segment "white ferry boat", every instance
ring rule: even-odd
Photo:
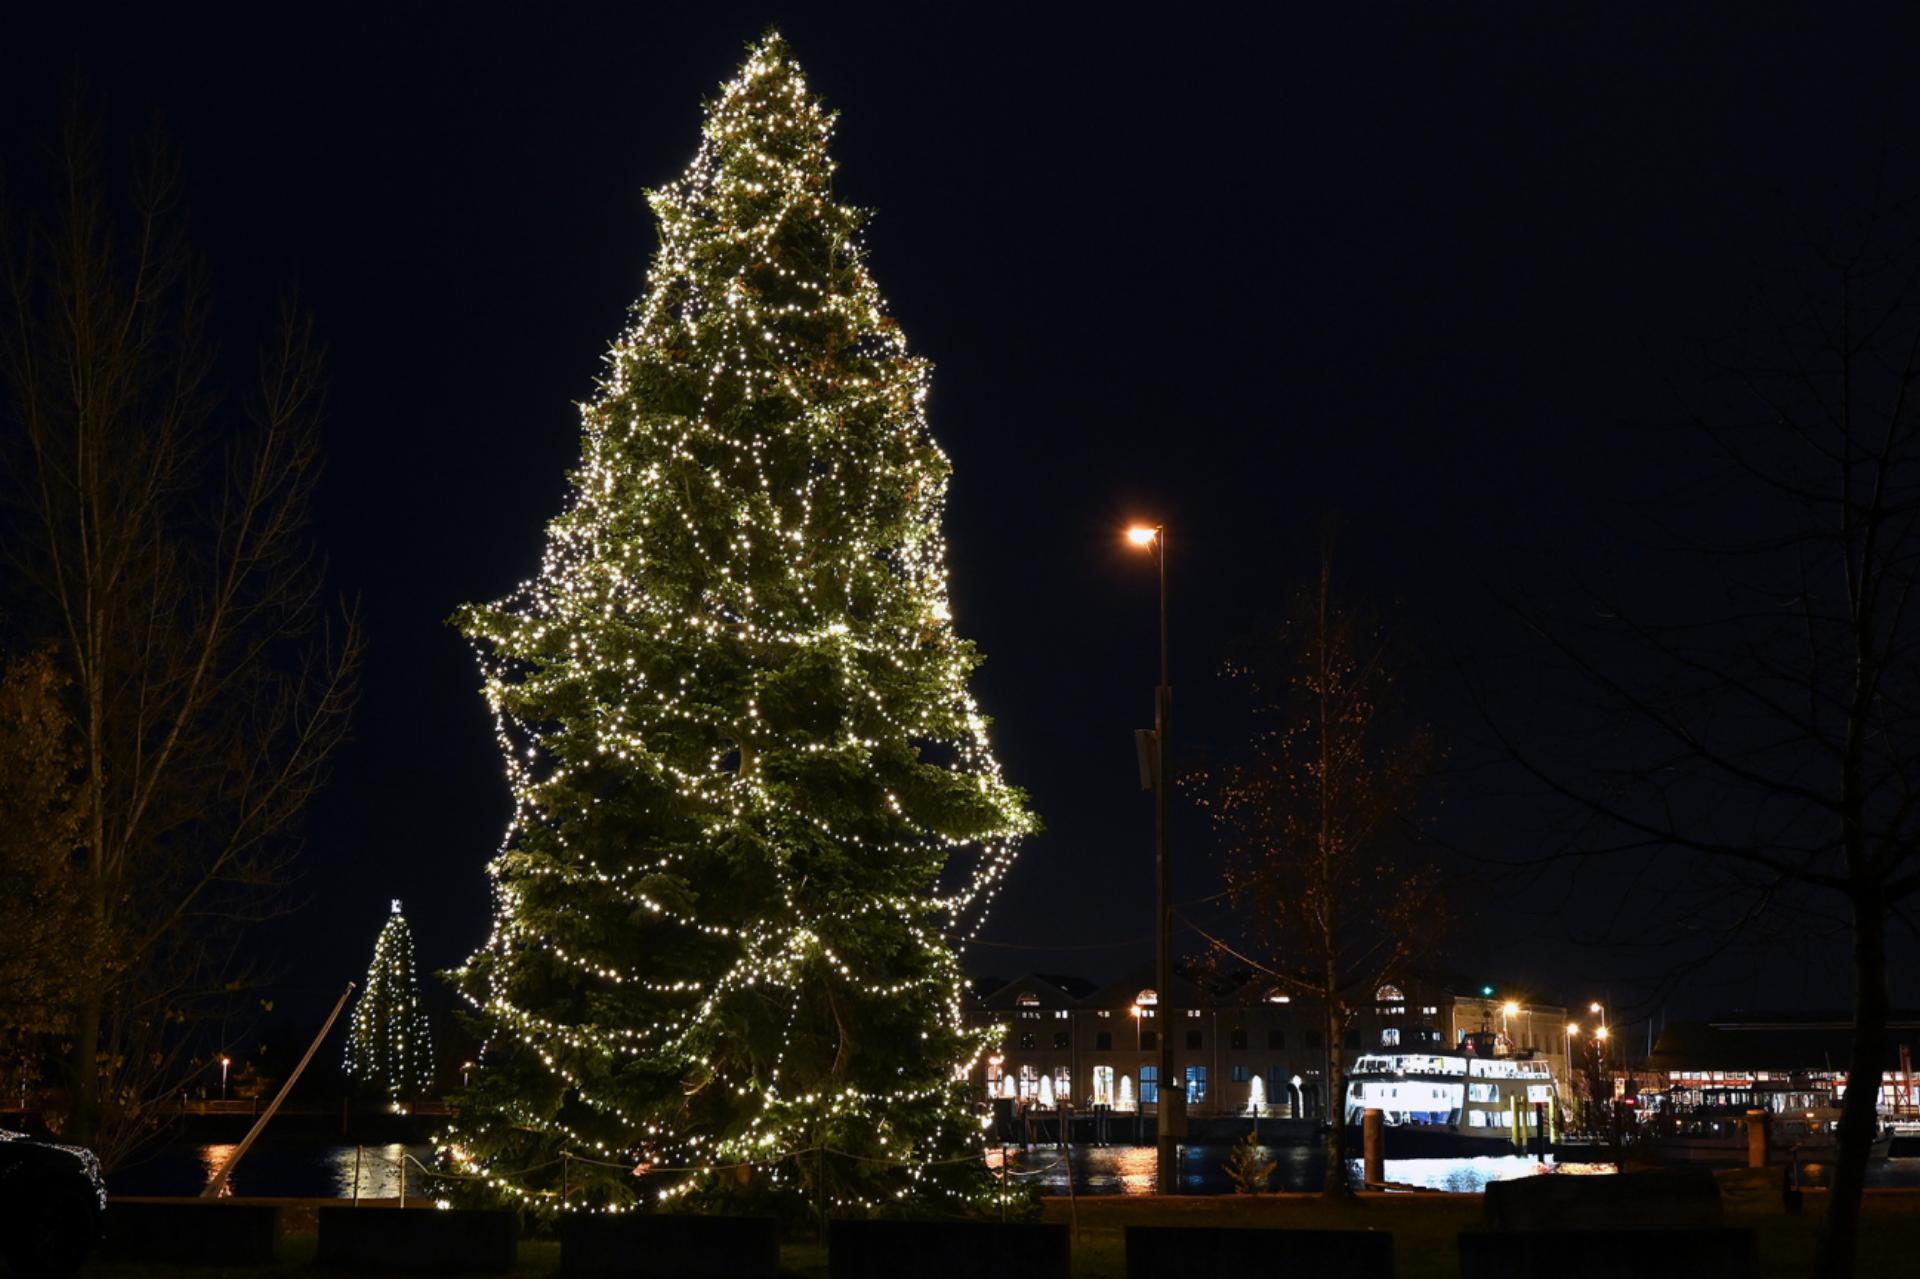
[[[1492,1056],[1491,1037],[1469,1036],[1455,1053],[1363,1054],[1349,1068],[1345,1123],[1357,1128],[1366,1109],[1380,1109],[1387,1128],[1388,1153],[1396,1157],[1461,1153],[1498,1154],[1536,1145],[1541,1136],[1537,1119],[1556,1103],[1555,1081],[1547,1061],[1527,1055]]]

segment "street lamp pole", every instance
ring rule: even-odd
[[[1152,782],[1155,795],[1156,898],[1156,982],[1160,1081],[1156,1123],[1156,1187],[1161,1194],[1174,1193],[1177,1186],[1177,1128],[1184,1117],[1184,1095],[1179,1093],[1180,1081],[1175,1078],[1173,1037],[1176,1033],[1171,964],[1171,915],[1172,881],[1168,840],[1170,711],[1171,707],[1167,545],[1165,525],[1130,527],[1127,538],[1133,545],[1152,548],[1158,572],[1159,600],[1160,677],[1156,692]]]

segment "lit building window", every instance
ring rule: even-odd
[[[1375,997],[1378,1003],[1404,1002],[1405,996],[1399,988],[1390,984],[1386,984],[1377,989]]]
[[[1115,1096],[1114,1069],[1110,1066],[1095,1066],[1092,1073],[1093,1091],[1092,1100],[1094,1105],[1113,1105]]]
[[[1150,989],[1139,991],[1134,1002],[1140,1005],[1156,1005],[1158,1000],[1157,992]]]
[[[1140,1073],[1139,1097],[1141,1104],[1156,1104],[1158,1100],[1158,1066],[1142,1066]]]
[[[1400,1043],[1400,1030],[1396,1027],[1389,1027],[1381,1030],[1381,1043],[1383,1047],[1397,1047]]]
[[[1206,1068],[1202,1066],[1189,1065],[1185,1072],[1187,1101],[1191,1104],[1196,1104],[1204,1101],[1206,1096],[1207,1076]]]
[[[1016,1003],[1021,1007],[1038,1007],[1041,1001],[1036,993],[1028,991],[1020,993],[1016,998]]]

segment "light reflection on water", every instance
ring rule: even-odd
[[[401,1193],[403,1181],[411,1183],[412,1193],[418,1193],[422,1183],[418,1167],[403,1167],[402,1161],[410,1152],[404,1144],[394,1143],[389,1145],[334,1149],[330,1154],[336,1196],[348,1198],[397,1198]]]
[[[1156,1152],[1152,1146],[1075,1146],[1065,1149],[1057,1147],[1009,1148],[1005,1170],[1016,1182],[1037,1183],[1046,1194],[1067,1194],[1070,1165],[1075,1194],[1149,1195],[1156,1192]],[[1389,1182],[1425,1189],[1469,1193],[1480,1192],[1490,1182],[1543,1174],[1580,1175],[1612,1173],[1615,1166],[1605,1163],[1553,1163],[1518,1155],[1386,1160],[1385,1176]],[[1270,1191],[1318,1191],[1324,1183],[1324,1151],[1315,1145],[1260,1146],[1263,1159],[1274,1163]],[[1181,1146],[1180,1190],[1189,1194],[1222,1194],[1235,1189],[1224,1168],[1233,1153],[1230,1146]],[[998,1176],[1002,1173],[1002,1152],[996,1148],[988,1151],[987,1164]],[[1350,1163],[1351,1177],[1358,1183],[1362,1170],[1357,1160]]]
[[[204,1170],[204,1179],[199,1189],[203,1189],[211,1184],[218,1175],[219,1171],[237,1148],[235,1142],[225,1144],[210,1144],[200,1149],[200,1161]],[[229,1197],[234,1193],[232,1177],[221,1189],[221,1197]]]
[[[293,1146],[262,1144],[251,1149],[236,1166],[221,1194],[225,1196],[282,1196],[378,1199],[398,1197],[402,1182],[402,1160],[408,1156],[423,1162],[430,1158],[430,1147],[397,1144]],[[237,1146],[231,1142],[167,1148],[150,1158],[108,1174],[110,1192],[121,1194],[193,1195],[210,1185]],[[408,1164],[403,1175],[410,1196],[423,1190],[420,1167]]]
[[[1076,1194],[1139,1195],[1155,1193],[1155,1152],[1152,1146],[1075,1146],[1064,1152],[1055,1146],[1010,1149],[1010,1170],[1017,1181],[1037,1182],[1045,1194],[1066,1194],[1069,1163]],[[229,1181],[229,1193],[242,1196],[354,1197],[356,1146],[261,1143],[242,1159]],[[193,1195],[205,1188],[234,1148],[229,1142],[166,1147],[140,1162],[108,1173],[109,1190],[115,1194]],[[1388,1181],[1446,1191],[1476,1192],[1492,1181],[1527,1176],[1547,1170],[1538,1160],[1522,1156],[1387,1160]],[[430,1162],[430,1147],[392,1144],[359,1147],[358,1191],[361,1198],[390,1198],[398,1196],[402,1155]],[[1324,1150],[1316,1145],[1262,1146],[1264,1157],[1276,1164],[1270,1190],[1315,1191],[1322,1186]],[[1223,1167],[1232,1154],[1229,1145],[1182,1146],[1180,1190],[1190,1194],[1225,1194],[1233,1189]],[[1920,1187],[1920,1158],[1890,1158],[1868,1166],[1868,1185]],[[1829,1168],[1808,1162],[1799,1167],[1801,1185],[1824,1185]],[[1558,1174],[1612,1170],[1609,1164],[1560,1164],[1551,1167]],[[406,1174],[409,1193],[417,1193],[419,1169],[409,1165]],[[998,1175],[1002,1152],[992,1147],[987,1164]]]

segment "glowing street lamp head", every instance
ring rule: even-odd
[[[1507,1016],[1517,1015],[1520,1010],[1519,1004],[1515,1001],[1509,1000],[1504,1003],[1502,1011]]]
[[[1566,1032],[1569,1037],[1577,1035],[1580,1031],[1578,1023],[1569,1022],[1566,1028]]]
[[[1591,1013],[1598,1014],[1602,1012],[1602,1005],[1597,1001],[1590,1003],[1589,1010]]]
[[[1608,1038],[1608,1028],[1603,1025],[1596,1029],[1595,1034],[1596,1039],[1603,1041]]]
[[[1152,545],[1158,537],[1158,530],[1154,527],[1142,525],[1132,525],[1126,531],[1126,535],[1129,542],[1135,546],[1144,547]]]

